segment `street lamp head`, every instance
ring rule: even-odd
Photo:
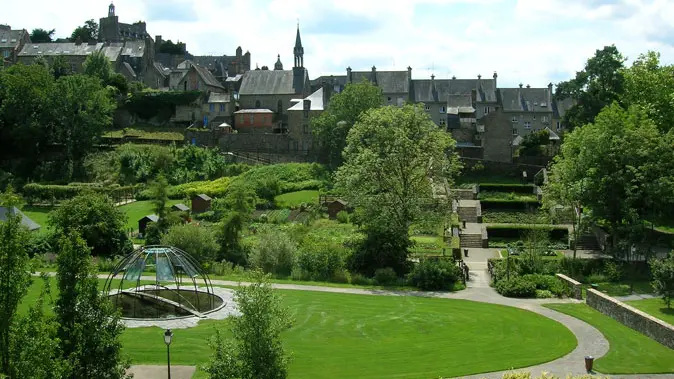
[[[167,346],[171,344],[173,335],[171,329],[167,329],[164,334],[164,341]]]

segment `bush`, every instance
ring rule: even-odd
[[[540,201],[534,200],[512,200],[498,199],[500,200],[492,199],[481,199],[480,202],[482,211],[503,210],[513,210],[522,211],[537,210],[541,205]]]
[[[603,274],[599,273],[595,273],[590,275],[589,274],[586,279],[588,283],[592,284],[597,283],[604,283],[609,281],[607,277]]]
[[[291,275],[295,262],[297,246],[289,237],[286,233],[276,229],[264,228],[258,232],[259,236],[259,244],[253,248],[250,254],[249,261],[252,266],[260,269],[266,273],[271,273],[278,276],[287,277]]]
[[[408,279],[409,283],[422,290],[452,290],[457,281],[461,275],[460,270],[454,263],[447,260],[436,260],[424,259],[414,266],[413,270],[408,275]]]
[[[533,274],[523,275],[521,279],[535,284],[537,290],[550,291],[554,296],[561,297],[568,295],[568,287],[563,284],[557,277],[552,275]]]
[[[480,183],[479,188],[480,192],[486,191],[495,192],[517,193],[526,194],[534,194],[534,186],[530,184],[511,184],[489,183]]]
[[[554,241],[567,242],[568,240],[568,229],[564,227],[556,226],[539,225],[517,224],[504,224],[500,225],[489,225],[487,228],[488,237],[519,239],[525,238],[527,233],[538,230],[543,231],[547,231],[550,239]]]
[[[617,263],[613,261],[606,261],[604,268],[604,273],[607,279],[611,282],[618,282],[622,280],[623,276],[623,271],[621,267]]]
[[[536,296],[536,285],[532,282],[526,280],[521,277],[511,277],[511,280],[502,280],[496,283],[495,287],[497,292],[502,295],[507,297],[520,298],[532,298]]]
[[[30,257],[39,257],[44,255],[48,253],[52,253],[52,248],[51,244],[52,236],[47,233],[31,233],[29,241],[27,247],[27,251]]]
[[[375,271],[374,278],[375,282],[379,285],[383,285],[383,286],[395,284],[398,278],[394,270],[389,267],[378,269]]]
[[[212,230],[207,228],[190,224],[185,225],[177,225],[170,227],[166,234],[161,237],[161,244],[176,247],[186,252],[200,262],[206,262],[215,259],[220,247]]]
[[[345,211],[339,211],[336,216],[338,222],[344,224],[349,223],[349,213]]]
[[[536,296],[534,296],[538,299],[543,299],[552,298],[556,296],[550,291],[548,290],[538,290],[537,288],[536,292]]]
[[[297,271],[297,278],[301,280],[322,281],[332,281],[338,278],[344,270],[344,261],[345,249],[338,245],[325,241],[311,239],[304,242],[297,255],[296,265]]]
[[[368,286],[373,285],[373,279],[368,278],[360,274],[356,273],[351,275],[351,280],[350,284]]]
[[[100,257],[96,259],[96,267],[98,272],[111,272],[116,268],[117,264],[121,261],[122,257],[117,256],[119,257],[111,258],[104,258]]]

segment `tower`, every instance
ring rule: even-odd
[[[279,53],[277,60],[276,64],[275,62],[274,70],[283,70],[283,65],[280,59],[280,55]]]
[[[303,60],[304,50],[302,46],[299,27],[299,22],[297,26],[296,40],[294,50],[295,67],[303,68]]]
[[[111,2],[109,6],[108,18],[109,17],[114,17],[115,15],[115,7],[113,3]]]

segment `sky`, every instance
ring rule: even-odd
[[[237,46],[251,53],[252,65],[273,67],[279,53],[286,70],[292,66],[295,37],[298,19],[305,53],[304,64],[312,78],[322,75],[345,75],[347,65],[355,71],[371,70],[373,65],[379,70],[404,70],[412,66],[414,79],[439,78],[460,78],[489,77],[498,72],[498,87],[516,87],[519,83],[539,87],[569,79],[582,69],[586,60],[605,45],[615,44],[630,62],[649,50],[659,51],[663,63],[674,63],[674,0],[243,0],[114,0],[120,22],[146,21],[149,34],[186,43],[189,52],[195,55],[233,55]],[[66,37],[87,19],[106,17],[109,2],[105,0],[35,0],[29,4],[33,11],[27,12],[22,1],[8,1],[3,5],[0,20],[16,29],[56,29],[56,37]]]

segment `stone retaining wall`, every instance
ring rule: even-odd
[[[556,274],[557,278],[558,278],[570,288],[575,299],[582,300],[582,287],[581,283],[565,275],[561,274]]]
[[[671,325],[648,314],[617,300],[594,289],[587,290],[587,304],[602,313],[641,333],[674,350],[674,326]]]

